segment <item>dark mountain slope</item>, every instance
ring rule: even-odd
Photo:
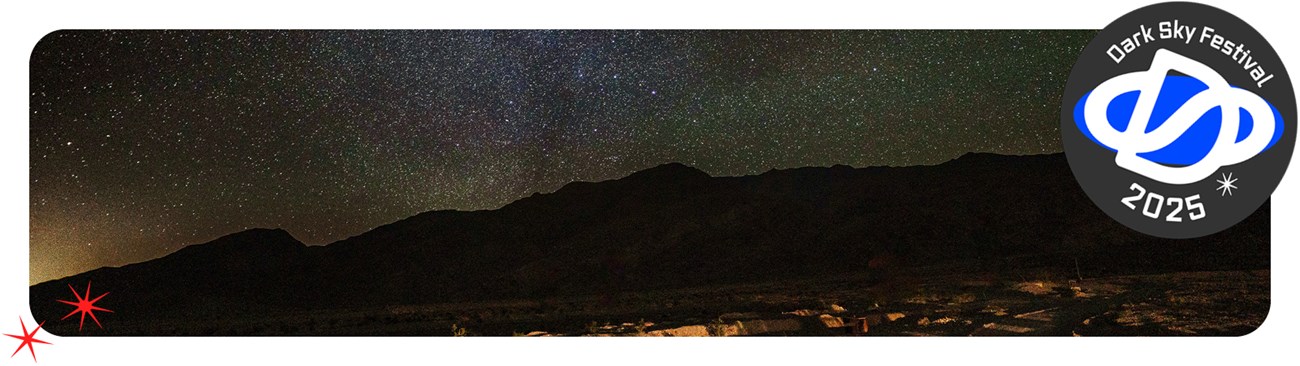
[[[937,166],[852,168],[844,166],[775,170],[755,176],[716,178],[681,164],[666,164],[603,183],[573,182],[550,194],[536,194],[492,211],[434,211],[420,214],[323,247],[305,247],[282,230],[252,230],[186,248],[160,259],[118,268],[105,268],[31,287],[32,310],[40,320],[62,317],[70,308],[53,300],[71,298],[67,285],[80,286],[93,279],[96,292],[113,291],[102,303],[120,319],[153,319],[172,316],[203,317],[272,310],[302,310],[605,293],[800,278],[957,262],[998,270],[1079,263],[1092,274],[1268,267],[1269,222],[1267,205],[1241,224],[1225,232],[1196,240],[1160,240],[1131,231],[1103,215],[1078,188],[1063,155],[1013,156],[970,154]]]

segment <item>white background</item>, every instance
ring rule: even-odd
[[[381,1],[317,1],[289,4],[239,0],[193,4],[170,1],[94,1],[8,2],[0,8],[0,127],[0,333],[20,333],[19,316],[32,325],[27,303],[29,203],[28,62],[31,49],[42,36],[57,29],[166,28],[652,28],[1013,29],[1098,29],[1144,3],[1088,1],[895,1],[884,4],[809,1],[709,3],[702,1],[644,1],[620,6],[609,1],[519,2],[480,1],[439,4],[410,4]],[[38,337],[54,345],[35,345],[39,364],[181,364],[278,363],[320,364],[397,363],[444,364],[493,362],[586,364],[591,363],[642,364],[782,364],[962,363],[1095,364],[1112,362],[1162,364],[1250,364],[1294,358],[1294,331],[1300,325],[1296,252],[1297,173],[1293,169],[1273,195],[1272,310],[1262,328],[1247,336],[1232,338],[851,338],[750,338],[676,339],[624,338],[339,338],[180,338],[176,337],[60,338],[42,331]],[[1291,67],[1300,61],[1293,13],[1278,1],[1207,1],[1253,24]],[[26,348],[12,358],[4,356],[18,346],[18,340],[0,336],[0,366],[32,364]]]

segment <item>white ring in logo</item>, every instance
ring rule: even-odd
[[[1223,77],[1206,65],[1166,49],[1158,49],[1148,70],[1118,75],[1102,83],[1087,97],[1084,108],[1085,124],[1097,141],[1117,151],[1115,162],[1118,166],[1162,183],[1180,185],[1198,182],[1210,176],[1221,167],[1242,162],[1255,156],[1267,147],[1274,133],[1275,122],[1271,107],[1261,97],[1247,90],[1232,87]],[[1183,167],[1171,167],[1154,162],[1137,155],[1162,149],[1181,137],[1201,116],[1215,107],[1221,107],[1222,122],[1219,133],[1208,154],[1195,164]],[[1150,133],[1145,132],[1166,74],[1172,69],[1203,82],[1209,88],[1190,98],[1162,124]],[[1118,96],[1133,91],[1140,91],[1135,108],[1125,131],[1118,131],[1107,120],[1106,111],[1111,100]],[[1243,109],[1252,116],[1254,123],[1249,135],[1240,142],[1235,141],[1241,124],[1238,108]]]

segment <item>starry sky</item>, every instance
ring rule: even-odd
[[[30,284],[95,269],[149,260],[227,234],[254,227],[284,228],[307,244],[327,244],[424,211],[493,209],[536,192],[552,192],[568,182],[614,179],[661,163],[680,162],[719,176],[751,175],[777,168],[842,164],[857,166],[936,164],[969,152],[1032,154],[1059,152],[1059,98],[1072,65],[1094,31],[475,31],[58,31],[47,36],[32,51],[30,89]]]

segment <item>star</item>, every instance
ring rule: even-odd
[[[32,355],[34,362],[37,360],[34,352],[33,343],[50,344],[52,343],[33,338],[43,325],[43,322],[39,323],[37,327],[30,333],[28,333],[24,322],[20,316],[20,324],[22,324],[22,329],[23,335],[19,336],[10,334],[5,334],[5,335],[13,338],[23,340],[20,345],[11,356],[11,358],[19,352],[24,346],[28,348]]]
[[[1057,86],[1064,85],[1075,60],[1097,31],[997,30],[959,31],[893,30],[837,30],[798,32],[665,31],[608,30],[236,31],[58,31],[43,40],[30,56],[30,192],[32,227],[31,239],[31,284],[57,280],[105,266],[146,261],[183,245],[223,236],[250,225],[282,227],[306,243],[331,244],[399,219],[434,210],[488,210],[577,181],[604,181],[669,162],[685,163],[716,176],[758,175],[772,169],[843,164],[857,167],[933,165],[973,152],[1025,155],[1061,153],[1059,122],[1061,111]],[[1017,50],[1017,57],[986,57],[991,40]],[[354,200],[369,193],[385,197],[361,205]],[[160,44],[175,48],[175,52],[152,52]],[[976,87],[984,93],[952,93]],[[139,64],[158,68],[141,74]]]
[[[61,300],[56,301],[75,306],[77,308],[71,312],[60,320],[66,319],[74,314],[81,313],[79,328],[80,331],[84,323],[85,317],[88,313],[98,326],[102,329],[102,327],[94,313],[96,310],[108,312],[113,311],[93,305],[109,293],[107,292],[89,301],[91,283],[88,281],[85,297],[83,297],[69,284],[69,288],[73,292],[76,302]]]
[[[1227,173],[1226,175],[1222,175],[1222,179],[1215,181],[1221,184],[1216,190],[1222,190],[1221,196],[1228,195],[1232,195],[1232,189],[1238,188],[1233,184],[1238,180],[1232,177],[1232,173]]]

